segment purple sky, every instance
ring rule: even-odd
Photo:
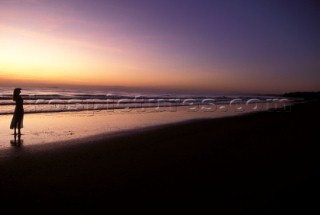
[[[31,36],[61,43],[67,41],[71,48],[67,50],[61,48],[61,53],[84,53],[77,59],[85,59],[86,64],[75,66],[56,67],[56,72],[67,68],[71,71],[69,77],[79,76],[79,83],[83,83],[85,79],[89,80],[88,84],[137,86],[146,87],[150,86],[215,91],[280,92],[301,90],[320,90],[320,2],[309,0],[222,0],[91,0],[66,0],[62,1],[40,0],[4,0],[0,5],[0,12],[5,15],[0,16],[0,46],[1,44],[1,32],[10,35],[19,34],[18,29],[24,30],[24,37]],[[0,61],[0,72],[18,76],[27,72],[10,68],[5,60]],[[107,80],[103,82],[85,76],[93,72]],[[32,68],[46,68],[35,63]],[[48,72],[48,76],[43,76],[43,81],[52,74]],[[6,77],[0,74],[0,81]],[[57,60],[57,64],[64,62]],[[52,79],[60,77],[56,75]]]

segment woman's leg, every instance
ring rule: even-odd
[[[21,133],[21,122],[19,122],[17,123],[18,131],[19,136]]]

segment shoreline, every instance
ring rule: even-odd
[[[72,144],[56,150],[25,151],[16,156],[0,159],[0,184],[2,196],[1,201],[6,202],[13,198],[28,209],[35,211],[48,209],[53,202],[57,210],[79,211],[102,206],[107,211],[117,210],[142,209],[152,205],[162,210],[169,210],[169,204],[174,210],[217,211],[257,211],[268,212],[276,210],[290,211],[316,209],[315,200],[311,195],[318,193],[319,166],[318,145],[313,141],[318,135],[315,126],[319,121],[319,102],[294,105],[291,112],[259,112],[230,117],[184,122],[151,128],[108,137],[98,136],[80,140],[85,144]],[[36,202],[37,207],[33,207]]]
[[[88,111],[80,112],[51,113],[35,114],[25,114],[25,127],[22,131],[21,141],[10,134],[12,133],[6,125],[10,124],[11,116],[9,115],[0,117],[0,136],[2,137],[0,141],[0,158],[5,155],[4,150],[10,151],[12,143],[19,145],[24,148],[36,145],[40,145],[76,140],[102,134],[113,135],[113,133],[119,133],[139,129],[144,129],[151,127],[198,119],[208,119],[232,116],[245,114],[253,112],[260,112],[276,107],[276,103],[269,107],[268,103],[260,103],[256,105],[244,106],[238,104],[224,105],[209,110],[193,107],[175,107],[178,109],[171,109],[171,107],[157,109],[153,108],[145,109],[142,111],[138,109],[120,110],[111,110],[113,111],[104,110],[97,112]],[[282,107],[283,103],[277,106],[283,108],[282,111],[289,111],[291,106]]]

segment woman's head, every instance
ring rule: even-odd
[[[15,88],[13,92],[13,99],[15,102],[18,96],[19,96],[21,92],[21,88]]]

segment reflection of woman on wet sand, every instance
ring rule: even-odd
[[[23,144],[23,140],[21,139],[21,135],[14,135],[14,140],[10,140],[10,144],[15,147],[21,147]]]
[[[23,128],[23,119],[24,113],[23,104],[23,100],[20,94],[21,92],[21,88],[15,88],[13,94],[13,101],[17,102],[16,103],[14,114],[11,122],[10,129],[14,129],[14,135],[16,135],[16,130],[18,127],[18,132],[19,136],[21,134],[20,129]]]

